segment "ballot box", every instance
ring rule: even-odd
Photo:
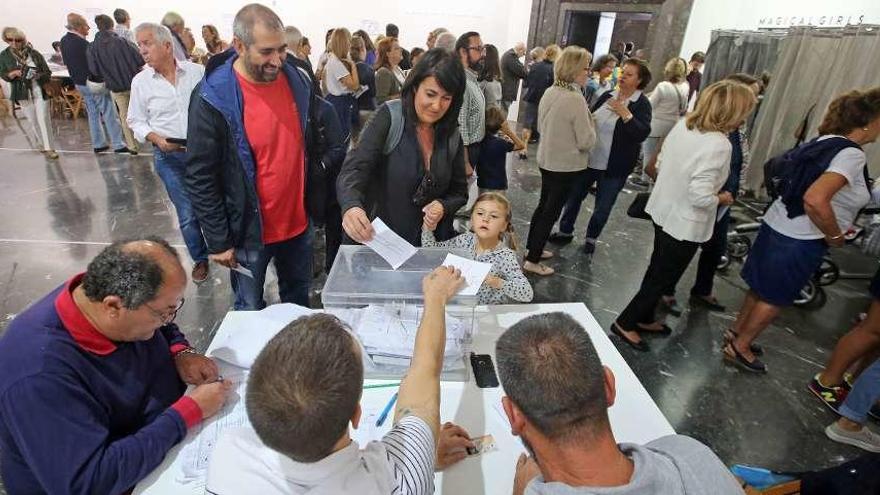
[[[381,257],[368,247],[345,245],[340,248],[320,296],[325,310],[347,323],[360,342],[364,356],[366,378],[379,379],[394,379],[403,377],[410,363],[416,335],[423,309],[422,278],[442,264],[449,252],[464,257],[470,257],[466,251],[434,248],[418,248],[416,253],[395,270]],[[477,295],[456,295],[446,305],[446,348],[442,379],[449,381],[468,381],[469,354],[472,347],[474,332],[474,317]]]

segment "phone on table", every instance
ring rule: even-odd
[[[490,355],[486,354],[477,354],[470,352],[470,359],[474,374],[477,386],[480,388],[491,388],[498,387],[499,383],[492,360]]]

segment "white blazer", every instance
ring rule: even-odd
[[[705,242],[711,238],[717,214],[718,200],[717,195],[729,176],[732,147],[726,135],[720,132],[703,132],[687,129],[683,118],[672,129],[663,143],[657,164],[658,178],[645,210],[667,234],[680,241]]]

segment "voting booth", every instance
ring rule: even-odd
[[[403,378],[408,368],[423,306],[422,279],[441,264],[450,253],[465,257],[470,256],[462,250],[430,248],[418,248],[417,252],[396,269],[367,246],[344,245],[340,248],[321,295],[324,310],[347,323],[360,342],[364,355],[366,378],[381,379]],[[468,358],[472,348],[474,332],[474,314],[478,296],[458,294],[449,301],[446,308],[446,351],[442,379],[448,381],[468,381]]]

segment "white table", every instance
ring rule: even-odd
[[[609,412],[611,425],[618,442],[644,443],[675,432],[649,395],[583,303],[561,303],[553,304],[477,306],[474,352],[494,355],[494,344],[500,334],[515,322],[531,314],[558,311],[566,312],[586,328],[603,363],[613,371],[616,377],[617,399]],[[518,438],[511,435],[509,425],[499,412],[502,389],[478,389],[472,377],[470,382],[442,382],[441,421],[452,421],[462,426],[473,436],[493,434],[498,449],[473,459],[467,459],[436,475],[436,493],[449,495],[474,494],[507,494],[511,492],[516,460],[524,450]],[[172,450],[160,466],[136,487],[134,495],[203,494],[205,490],[194,483],[181,485],[176,479],[180,468],[178,456],[181,445]],[[239,317],[231,312],[218,329],[208,352],[225,339],[230,318]],[[364,390],[364,395],[375,393],[384,395],[370,399],[383,401],[385,396],[393,393],[393,389]]]

